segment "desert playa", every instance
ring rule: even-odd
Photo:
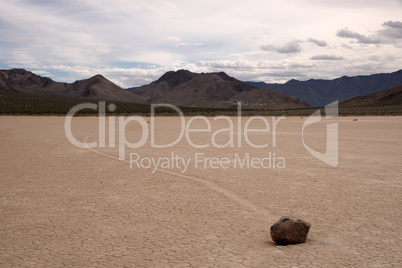
[[[65,134],[65,117],[49,117],[1,116],[0,121],[0,267],[402,267],[402,225],[402,185],[402,117],[338,117],[315,123],[301,130],[306,118],[288,117],[278,123],[274,139],[272,120],[269,116],[271,132],[264,133],[250,132],[248,138],[252,144],[267,145],[263,148],[253,148],[236,130],[233,137],[227,132],[217,132],[213,140],[218,146],[213,146],[211,138],[213,132],[228,125],[209,117],[212,127],[210,132],[189,134],[190,141],[205,148],[194,148],[184,136],[173,146],[166,148],[152,148],[150,133],[139,148],[124,147],[124,160],[119,160],[119,133],[116,127],[114,145],[109,131],[111,124],[106,120],[105,148],[79,148],[70,143]],[[294,215],[312,224],[306,243],[279,247],[271,241],[269,230],[271,225],[284,215]],[[333,167],[312,156],[306,149],[303,142],[315,150],[325,154],[326,146],[326,125],[337,122],[339,137],[338,165]],[[98,117],[73,117],[71,130],[76,140],[85,143],[100,142]],[[155,121],[155,143],[166,144],[175,141],[180,131],[177,117],[157,117]],[[134,143],[140,140],[142,130],[139,124],[133,122],[126,125],[124,136],[128,142]],[[191,128],[206,128],[203,120],[194,120]],[[232,138],[233,146],[224,147]],[[262,122],[255,120],[255,129]],[[242,119],[243,128],[247,118]]]

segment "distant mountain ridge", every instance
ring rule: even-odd
[[[364,96],[360,96],[342,101],[339,105],[342,107],[375,106],[401,105],[402,105],[402,86],[398,86],[398,87],[391,89],[379,92]]]
[[[283,94],[271,89],[261,89],[256,87],[276,86],[302,95],[307,99],[311,99],[315,106],[322,106],[335,99],[340,101],[350,95],[357,95],[350,100],[340,102],[343,107],[362,106],[366,107],[396,105],[402,105],[401,95],[402,77],[402,70],[388,74],[380,74],[368,76],[344,77],[332,80],[309,80],[304,82],[292,80],[282,85],[253,82],[245,83],[222,72],[214,73],[195,73],[185,70],[171,71],[166,73],[150,84],[133,89],[131,92],[118,86],[101,75],[96,75],[90,78],[68,83],[56,82],[49,78],[40,76],[23,69],[13,69],[9,70],[0,70],[0,107],[2,103],[12,108],[12,101],[21,99],[20,103],[30,99],[30,105],[41,105],[33,100],[46,99],[50,100],[54,95],[59,103],[64,99],[70,101],[73,97],[76,101],[88,99],[123,102],[129,105],[135,104],[168,103],[178,106],[185,107],[212,108],[237,108],[237,102],[242,102],[242,107],[246,109],[260,110],[293,109],[307,108],[312,107],[301,99]],[[399,85],[391,89],[379,92],[378,88],[387,88],[395,84]],[[376,90],[375,94],[366,94]]]
[[[0,90],[29,94],[52,95],[58,95],[67,97],[86,98],[97,99],[102,100],[121,101],[139,103],[146,103],[143,99],[137,95],[131,93],[113,83],[101,75],[96,75],[88,79],[80,80],[73,83],[68,83],[56,82],[49,78],[40,76],[23,69],[12,69],[10,70],[0,70]]]
[[[310,106],[303,101],[295,98],[289,97],[275,91],[267,89],[263,92],[255,87],[229,76],[225,72],[213,73],[195,73],[185,70],[179,70],[175,72],[171,71],[166,73],[157,80],[148,85],[140,87],[131,91],[140,96],[150,103],[170,103],[178,106],[189,107],[220,108],[235,108],[238,101],[242,101],[243,107],[251,109],[275,109],[298,108],[306,108]]]
[[[29,72],[23,69],[12,69],[10,70],[0,70],[0,89],[8,91],[27,93],[29,94],[42,93],[46,91],[56,91],[58,92],[66,88],[66,84],[56,82],[51,79],[46,77],[42,77],[31,72]]]
[[[309,108],[308,104],[296,98],[290,97],[269,89],[262,90],[229,76],[225,73],[195,73],[185,70],[171,71],[164,74],[157,80],[148,85],[143,86],[131,91],[123,89],[101,75],[96,75],[88,79],[81,80],[71,83],[56,82],[49,78],[43,77],[22,69],[12,69],[10,70],[0,70],[0,90],[23,94],[27,97],[37,95],[97,100],[116,101],[130,103],[142,103],[146,104],[157,103],[169,103],[177,106],[205,108],[236,108],[238,100],[242,102],[242,107],[247,109],[268,109]]]
[[[360,96],[368,95],[374,93],[386,90],[402,85],[402,70],[391,73],[376,74],[365,76],[357,76],[351,77],[345,76],[331,80],[323,80],[311,79],[307,81],[290,80],[284,84],[257,82],[246,82],[258,88],[269,88],[289,96],[299,98],[305,101],[309,104],[315,107],[322,107],[336,100],[340,101]]]

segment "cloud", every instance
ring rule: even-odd
[[[402,22],[398,21],[387,21],[389,22],[385,22],[381,25],[386,28],[378,32],[380,33],[381,35],[391,39],[398,39],[402,38]]]
[[[380,37],[376,36],[368,36],[361,34],[352,31],[347,28],[342,28],[344,29],[339,30],[336,35],[339,37],[345,38],[356,39],[358,43],[365,44],[379,44],[383,42]]]
[[[398,4],[402,4],[402,0],[390,0],[386,1],[370,0],[356,0],[352,1],[348,0],[326,1],[318,0],[303,0],[304,4],[309,3],[315,4],[316,5],[325,6],[331,8],[340,8],[356,10],[361,10],[363,6],[376,8],[376,11],[377,9],[386,7],[395,8],[395,3]]]
[[[283,46],[265,45],[261,46],[261,49],[265,51],[274,51],[281,54],[288,54],[297,53],[301,52],[302,48],[301,49],[300,42],[302,42],[298,40],[294,40],[289,42]]]
[[[332,55],[327,55],[323,54],[325,55],[317,55],[310,58],[312,60],[342,60],[344,59],[340,56]]]
[[[180,42],[175,44],[176,47],[185,46],[203,46],[204,44],[205,43],[197,42]]]
[[[302,48],[300,44],[304,42],[310,42],[315,44],[318,46],[323,47],[327,46],[327,42],[323,40],[320,40],[312,38],[308,38],[306,41],[298,40],[294,40],[289,42],[282,46],[266,45],[261,46],[260,48],[265,51],[273,51],[282,54],[291,54],[298,53],[302,51]]]
[[[240,59],[238,60],[230,61],[232,60],[211,61],[204,61],[202,60],[197,62],[196,65],[198,67],[209,67],[215,69],[243,69],[245,70],[255,68],[255,67],[251,61],[250,61]]]
[[[305,75],[307,71],[314,69],[314,64],[306,60],[299,59],[295,61],[286,59],[276,62],[269,60],[260,60],[256,62],[251,60],[242,59],[240,60],[205,61],[197,62],[196,66],[190,66],[194,72],[204,72],[206,71],[200,68],[207,68],[207,71],[214,72],[222,71],[243,81],[255,81],[278,82],[287,82],[288,80],[293,78],[298,79],[304,79],[310,77]]]
[[[385,26],[393,28],[398,28],[402,29],[402,22],[398,21],[387,21],[389,22],[385,22],[384,21],[383,26]]]
[[[402,43],[401,21],[395,1],[361,0],[320,1],[316,0],[294,1],[290,4],[278,0],[266,1],[258,0],[258,4],[252,5],[246,1],[206,0],[195,3],[188,1],[141,1],[115,0],[111,6],[108,0],[65,1],[39,0],[0,1],[3,11],[0,24],[0,68],[10,68],[19,67],[46,73],[57,81],[71,82],[100,73],[122,86],[135,86],[148,83],[169,70],[186,69],[196,72],[227,71],[229,75],[246,80],[260,80],[274,82],[283,82],[290,78],[326,78],[346,75],[393,71],[400,68]],[[377,46],[356,46],[355,43],[379,43],[385,45]],[[378,27],[366,32],[362,31],[377,23]],[[345,26],[349,27],[339,33],[343,38],[334,34]],[[334,55],[341,55],[345,60],[338,60]],[[371,60],[375,55],[383,60]],[[345,49],[347,44],[352,49]]]
[[[173,36],[168,36],[170,37],[165,37],[164,40],[170,43],[177,43],[181,42],[181,39],[179,37]]]
[[[319,40],[312,38],[310,38],[306,41],[311,42],[321,47],[327,46],[327,42],[323,40]]]
[[[352,31],[347,28],[344,28],[338,31],[336,35],[339,37],[345,38],[356,39],[357,43],[364,44],[386,44],[395,43],[399,41],[397,39],[402,39],[402,22],[398,21],[387,21],[382,24],[384,29],[376,31],[375,34],[369,36],[361,34],[357,32]]]
[[[184,42],[178,37],[174,36],[170,36],[163,39],[164,40],[170,43],[174,43],[172,44],[176,47],[185,46],[200,46],[204,45],[204,43],[196,42]]]

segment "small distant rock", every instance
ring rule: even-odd
[[[358,119],[353,119],[353,121],[358,121]]]
[[[272,240],[276,243],[280,245],[296,244],[305,242],[307,238],[308,233],[311,226],[309,222],[293,217],[283,217],[271,226],[270,231]]]

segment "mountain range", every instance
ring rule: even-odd
[[[402,70],[391,73],[376,74],[365,76],[356,76],[352,77],[344,76],[332,80],[312,79],[305,81],[291,80],[283,84],[272,84],[261,82],[246,82],[258,88],[269,88],[282,93],[286,95],[302,99],[312,106],[315,107],[322,107],[334,101],[341,101],[352,98],[366,95],[390,89],[402,85]]]
[[[244,108],[251,109],[279,109],[302,108],[310,107],[307,103],[302,100],[288,96],[270,89],[260,89],[229,76],[223,72],[215,73],[203,73],[199,74],[184,70],[179,70],[175,72],[171,71],[166,73],[156,81],[152,82],[151,84],[140,87],[131,91],[135,94],[138,95],[150,103],[170,103],[178,106],[189,107],[224,108],[233,108],[237,107],[237,102],[241,101]]]
[[[237,101],[243,101],[243,108],[262,109],[273,109],[306,108],[310,106],[302,100],[271,90],[262,90],[229,76],[223,72],[217,73],[198,74],[183,70],[167,72],[155,82],[132,91],[124,90],[101,75],[96,75],[88,79],[80,80],[73,83],[66,83],[56,82],[49,78],[43,77],[22,69],[12,69],[10,70],[0,70],[0,90],[29,95],[53,95],[67,97],[126,102],[131,103],[169,103],[177,106],[211,108],[232,108],[237,107]]]
[[[101,99],[115,101],[120,101],[138,103],[145,103],[145,101],[139,96],[127,91],[116,85],[101,75],[96,75],[88,79],[80,80],[73,83],[68,83],[56,82],[49,78],[40,76],[23,69],[12,69],[10,70],[0,70],[0,90],[16,93],[40,95],[55,95],[67,97],[82,98]]]
[[[402,85],[397,87],[387,90],[371,94],[364,96],[360,96],[342,101],[339,105],[342,107],[377,106],[402,105]]]
[[[340,105],[344,107],[361,106],[376,106],[397,105],[402,106],[402,70],[388,74],[379,74],[367,76],[343,77],[332,80],[313,80],[303,81],[291,80],[284,84],[268,84],[261,82],[243,82],[229,76],[223,72],[211,73],[195,73],[185,70],[171,71],[164,74],[157,80],[147,85],[127,90],[120,87],[101,75],[96,75],[90,78],[69,83],[57,82],[49,78],[40,76],[23,69],[13,69],[9,70],[0,70],[0,113],[6,113],[12,109],[12,113],[18,113],[18,109],[14,107],[16,102],[30,107],[39,106],[45,102],[54,102],[53,107],[59,106],[61,102],[65,106],[85,100],[102,100],[118,102],[123,105],[161,103],[169,103],[180,107],[225,108],[231,109],[237,107],[237,102],[241,102],[244,109],[260,110],[299,109],[323,106],[335,100],[343,100]],[[40,112],[44,114],[46,109],[41,107]]]

